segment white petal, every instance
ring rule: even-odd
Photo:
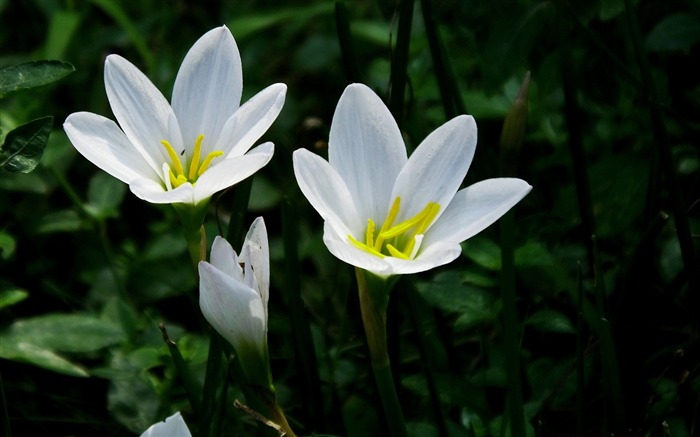
[[[493,223],[523,198],[532,188],[527,182],[514,178],[496,178],[481,181],[459,191],[438,220],[426,233],[423,244],[429,246],[436,242],[446,241],[459,243],[477,234]]]
[[[216,150],[222,150],[226,156],[239,156],[245,154],[252,146],[267,130],[277,117],[283,107],[287,88],[285,84],[278,83],[268,87],[256,95],[237,110],[226,122],[214,146]]]
[[[182,140],[173,111],[167,101],[146,76],[127,60],[117,55],[109,55],[105,62],[105,85],[107,94],[112,110],[122,129],[141,155],[148,159],[149,164],[156,172],[160,169],[163,162],[169,162],[169,157],[160,141],[167,140],[178,151],[182,146]]]
[[[207,199],[217,192],[233,185],[249,177],[267,164],[273,156],[274,150],[274,145],[268,142],[260,145],[243,156],[227,158],[213,165],[203,173],[201,177],[196,181],[194,188],[194,192],[195,204]]]
[[[477,139],[477,130],[475,121],[471,116],[461,115],[449,121],[434,131],[417,147],[398,177],[391,198],[401,197],[401,208],[397,222],[407,219],[414,216],[426,207],[427,202],[437,202],[441,207],[441,214],[456,192],[465,176],[473,158]]]
[[[359,215],[365,220],[370,217],[378,223],[384,222],[391,201],[390,196],[396,178],[407,159],[405,146],[396,122],[383,102],[371,89],[361,84],[352,84],[346,88],[339,100],[331,125],[329,143],[329,162],[336,169],[346,184],[356,203]]]
[[[239,353],[244,353],[247,344],[254,344],[260,356],[264,354],[266,328],[265,323],[265,312],[261,299],[257,292],[205,262],[199,262],[200,284],[200,307],[206,319]]]
[[[392,274],[390,264],[386,263],[386,258],[382,258],[368,253],[356,247],[349,242],[346,235],[339,236],[327,221],[324,225],[324,232],[323,241],[330,252],[336,257],[342,261],[359,268],[372,272],[377,275],[382,276],[388,276]]]
[[[324,243],[332,254],[342,261],[371,272],[377,275],[386,277],[391,275],[416,273],[429,270],[435,267],[449,263],[458,257],[461,252],[460,244],[449,242],[440,242],[421,249],[416,259],[412,260],[405,260],[388,256],[381,258],[361,250],[336,234],[330,227],[326,226],[324,230]]]
[[[180,125],[183,140],[186,147],[191,150],[198,135],[203,134],[212,144],[217,139],[224,124],[239,106],[242,89],[242,69],[240,55],[234,39],[226,25],[209,31],[200,38],[188,52],[182,63],[174,84],[172,105]]]
[[[130,190],[138,197],[144,200],[152,203],[161,204],[179,203],[196,204],[194,200],[194,191],[193,186],[189,183],[185,183],[173,190],[166,191],[158,182],[149,179],[141,178],[131,182],[129,186]]]
[[[212,245],[210,256],[210,264],[222,272],[240,281],[242,280],[242,270],[237,258],[235,251],[227,240],[219,236],[216,236]]]
[[[148,428],[140,437],[191,437],[191,434],[184,420],[178,411],[174,414],[164,420],[166,421],[157,423]]]
[[[243,247],[248,250],[248,259],[245,260],[247,264],[251,265],[255,276],[258,289],[260,293],[267,320],[267,306],[269,298],[270,272],[268,236],[265,223],[262,217],[258,217],[253,222],[245,238]]]
[[[341,177],[331,165],[320,157],[305,149],[298,149],[293,154],[293,164],[296,180],[303,194],[324,220],[332,226],[338,234],[343,236],[352,235],[356,238],[365,231],[367,224],[366,219],[361,219],[357,212],[352,196]]]
[[[99,115],[86,112],[80,112],[69,115],[64,124],[64,130],[77,151],[94,164],[116,178],[128,184],[133,180],[138,178],[159,179],[158,175],[148,164],[140,153],[119,128],[115,122]]]
[[[386,262],[391,266],[390,271],[394,274],[411,274],[425,271],[450,263],[460,255],[461,251],[461,247],[458,243],[448,242],[439,242],[429,246],[423,245],[417,257],[412,260],[407,260],[391,257],[386,257]]]

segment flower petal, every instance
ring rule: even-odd
[[[419,252],[418,256],[412,260],[404,260],[399,258],[389,257],[385,258],[386,262],[390,265],[390,271],[394,274],[411,274],[426,271],[449,263],[458,258],[461,252],[461,247],[458,243],[450,242],[438,242],[426,247],[424,245]]]
[[[214,240],[210,255],[210,264],[225,274],[242,282],[243,270],[238,262],[238,258],[233,248],[227,240],[217,235]]]
[[[356,247],[348,242],[347,235],[339,235],[327,220],[324,225],[324,230],[323,241],[330,252],[336,257],[342,261],[354,266],[374,273],[380,276],[388,276],[392,274],[390,264],[386,263],[386,258],[382,258],[368,253]]]
[[[174,414],[164,420],[166,421],[157,423],[148,428],[140,437],[191,437],[191,434],[184,420],[178,411]]]
[[[245,238],[243,246],[242,253],[247,249],[248,259],[243,260],[252,266],[253,273],[255,277],[265,311],[265,320],[267,323],[267,308],[269,297],[270,274],[269,251],[268,237],[265,223],[262,217],[258,217],[253,222]]]
[[[234,39],[227,27],[223,26],[211,30],[202,36],[187,53],[178,72],[174,85],[172,101],[172,106],[179,122],[185,147],[191,151],[198,135],[203,134],[211,145],[218,137],[224,124],[239,106],[242,89],[242,66],[239,52]],[[203,150],[205,154],[213,150]]]
[[[117,55],[109,55],[105,62],[105,87],[112,110],[121,128],[134,146],[148,162],[150,167],[158,173],[163,162],[169,162],[169,158],[165,149],[161,144],[161,140],[167,140],[176,148],[181,148],[182,140],[176,119],[171,107],[160,92],[142,72],[127,60]]]
[[[115,122],[99,115],[86,112],[80,112],[69,115],[64,124],[64,130],[77,151],[94,164],[116,178],[128,184],[132,181],[139,178],[158,179],[158,175],[120,129]]]
[[[264,356],[265,350],[265,309],[258,293],[206,262],[200,262],[198,268],[200,276],[200,307],[206,319],[240,354],[244,354],[250,345],[253,345],[260,356]]]
[[[138,197],[146,201],[157,204],[182,203],[195,204],[194,199],[194,190],[192,184],[188,183],[183,184],[173,190],[166,191],[159,183],[150,179],[141,178],[132,181],[129,186],[130,190]]]
[[[391,200],[390,195],[396,178],[407,160],[405,146],[399,129],[389,110],[378,96],[367,86],[360,84],[352,84],[347,87],[339,100],[331,125],[329,143],[329,161],[344,181],[353,198],[359,214],[364,219],[371,218],[377,223],[382,223],[386,217]]]
[[[226,156],[239,156],[245,154],[252,146],[267,130],[277,117],[283,107],[287,88],[285,84],[279,83],[268,87],[254,96],[237,110],[226,122],[215,144],[216,150],[222,150]]]
[[[216,163],[206,170],[196,182],[194,188],[194,198],[195,204],[210,197],[217,192],[233,185],[249,177],[267,164],[273,156],[274,150],[274,145],[269,142],[260,145],[243,156],[228,158]]]
[[[361,219],[352,200],[353,198],[338,172],[326,161],[322,158],[305,149],[298,149],[293,154],[293,164],[295,176],[300,189],[310,203],[327,223],[331,225],[344,240],[348,235],[352,235],[356,238],[362,234],[367,226],[367,222]]]
[[[391,198],[401,197],[401,209],[396,221],[401,221],[414,216],[426,207],[427,202],[436,202],[441,206],[441,210],[438,214],[442,213],[459,188],[471,163],[475,150],[477,138],[477,130],[475,121],[471,116],[461,115],[449,121],[431,133],[415,150],[397,178]]]
[[[461,242],[479,233],[498,219],[523,198],[532,188],[527,182],[514,178],[495,178],[481,181],[459,191],[438,220],[427,232],[423,241],[423,247],[429,247],[438,242]]]

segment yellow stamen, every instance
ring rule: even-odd
[[[351,235],[348,234],[348,238],[353,245],[366,252],[379,257],[383,259],[385,255],[381,253],[373,248],[357,240]]]
[[[173,148],[167,140],[162,140],[161,143],[165,148],[173,164],[175,170],[175,174],[180,175],[184,175],[184,171],[179,158],[177,154]]]
[[[400,207],[400,196],[397,196],[393,203],[388,215],[383,224],[380,230],[377,238],[373,246],[375,250],[379,251],[381,248],[385,238],[382,234],[392,226],[393,222],[398,214]]]
[[[365,231],[365,242],[360,242],[351,235],[347,235],[349,240],[355,247],[380,258],[388,256],[406,260],[413,259],[419,250],[423,235],[436,218],[440,210],[440,205],[434,202],[428,202],[422,210],[414,216],[398,224],[393,225],[399,213],[401,201],[400,197],[396,197],[381,228],[375,238],[376,223],[370,218],[367,222],[367,227]],[[398,249],[399,244],[403,246],[403,250]]]
[[[190,165],[188,176],[189,180],[193,180],[197,177],[197,173],[201,152],[202,142],[204,138],[204,134],[200,134],[195,141],[195,145],[192,158]]]
[[[168,174],[171,185],[174,188],[176,188],[179,184],[177,179],[173,173],[172,169],[169,166],[168,168]]]
[[[429,202],[423,210],[413,217],[385,231],[380,233],[380,237],[387,238],[392,238],[405,233],[405,232],[422,222],[430,212],[431,206],[435,203]]]
[[[209,153],[199,168],[197,173],[197,177],[201,176],[201,175],[210,165],[213,159],[223,155],[223,151],[214,151]]]
[[[197,180],[210,166],[213,160],[218,157],[224,155],[224,151],[214,151],[209,153],[200,166],[200,161],[202,154],[202,145],[204,138],[204,134],[199,134],[195,141],[193,152],[189,165],[184,165],[189,168],[186,174],[180,157],[170,143],[166,140],[160,140],[172,162],[172,166],[163,164],[168,166],[168,174],[164,175],[167,179],[166,184],[166,190],[174,189],[185,183],[190,183],[194,185]],[[184,155],[184,149],[181,155]]]
[[[368,224],[366,232],[366,244],[369,248],[374,246],[374,238],[375,224],[373,220],[372,219],[368,219]]]
[[[424,233],[428,227],[433,221],[437,215],[440,209],[440,205],[436,203],[429,202],[426,208],[430,208],[427,213],[421,222],[412,234],[407,243],[403,251],[406,256],[410,256],[415,246],[416,240],[416,236]]]
[[[390,244],[387,244],[386,247],[392,256],[398,258],[407,260],[408,258],[409,260],[409,256],[400,251]]]

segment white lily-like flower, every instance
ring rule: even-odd
[[[172,106],[144,74],[127,60],[117,55],[109,55],[105,62],[104,76],[107,95],[113,112],[119,124],[100,115],[84,112],[73,113],[64,122],[64,129],[76,149],[89,160],[111,175],[128,184],[134,195],[153,203],[180,203],[196,205],[207,200],[215,193],[245,179],[267,164],[273,155],[274,147],[270,141],[248,151],[270,126],[280,112],[285,100],[286,85],[280,83],[269,86],[239,108],[242,90],[242,71],[240,55],[234,39],[227,27],[223,26],[209,31],[198,40],[185,56],[174,83]]]
[[[246,236],[239,257],[227,240],[218,236],[214,240],[211,251],[210,262],[199,262],[200,288],[200,307],[204,316],[214,329],[233,346],[243,369],[250,382],[263,386],[271,386],[267,345],[267,307],[269,295],[269,278],[270,272],[268,239],[264,220],[259,216],[252,224]]]
[[[165,419],[165,421],[157,423],[148,428],[140,437],[191,437],[191,434],[184,420],[178,411],[175,414]]]
[[[387,107],[371,89],[361,84],[352,84],[346,88],[337,105],[330,131],[328,161],[304,149],[295,150],[293,157],[295,175],[302,192],[324,220],[324,242],[333,255],[345,262],[383,277],[420,272],[451,262],[461,254],[460,243],[478,233],[493,223],[525,196],[533,188],[523,180],[512,178],[488,179],[459,190],[474,155],[477,139],[477,128],[473,117],[465,115],[457,116],[434,131],[420,144],[409,158],[399,129]]]

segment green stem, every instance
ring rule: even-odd
[[[318,429],[326,429],[324,406],[317,360],[311,332],[310,324],[304,310],[304,304],[301,296],[299,256],[298,251],[298,219],[293,203],[287,198],[282,201],[282,228],[284,248],[285,284],[285,289],[287,293],[296,358],[301,366],[301,372],[306,389],[302,391],[303,405],[307,406],[307,418],[314,421]]]
[[[187,364],[179,351],[175,342],[169,338],[167,331],[162,322],[159,326],[163,337],[163,340],[167,345],[177,371],[182,379],[184,389],[195,416],[199,416],[202,411],[202,406],[198,394],[200,392]]]
[[[371,360],[371,364],[389,430],[392,437],[407,437],[407,432],[401,407],[398,398],[393,378],[387,345],[386,330],[386,315],[389,298],[389,292],[395,280],[381,278],[356,267],[356,273],[362,318]]]
[[[560,4],[560,29],[559,48],[563,89],[564,93],[565,117],[569,139],[568,144],[572,162],[579,211],[582,220],[583,234],[585,238],[588,256],[588,264],[592,269],[593,261],[593,249],[590,237],[595,234],[595,225],[586,160],[582,139],[582,127],[579,121],[583,119],[576,97],[576,86],[574,82],[574,63],[571,55],[572,51],[568,26],[568,15]]]
[[[585,380],[584,361],[584,332],[583,334],[584,324],[583,295],[583,274],[581,270],[581,265],[579,262],[578,267],[578,276],[577,281],[578,285],[577,320],[577,327],[576,331],[577,335],[576,346],[576,384],[577,388],[576,395],[576,437],[583,437],[585,433],[585,414],[584,391]]]
[[[200,416],[199,432],[201,437],[207,437],[211,435],[216,437],[219,433],[212,433],[212,418],[214,414],[214,406],[216,398],[217,390],[221,384],[223,364],[223,339],[214,329],[210,329],[210,340],[204,384],[202,395],[202,412]]]
[[[360,71],[357,64],[350,28],[346,5],[343,1],[336,1],[335,6],[336,27],[340,46],[344,70],[347,82],[352,83],[360,82]]]
[[[208,204],[208,200],[196,205],[178,203],[172,204],[181,221],[183,228],[183,232],[187,245],[193,269],[197,283],[199,278],[198,271],[198,265],[200,261],[206,260],[206,254],[207,244],[205,230],[203,224]]]
[[[256,419],[268,427],[264,434],[269,435],[273,435],[271,426],[259,419],[263,418],[272,421],[280,430],[284,432],[285,437],[297,437],[289,424],[283,411],[277,402],[274,391],[267,388],[244,383],[239,384],[248,404],[249,408],[262,417]]]
[[[515,223],[513,211],[509,211],[501,219],[501,257],[502,261],[501,278],[501,293],[503,305],[502,314],[504,329],[504,339],[507,385],[507,407],[509,412],[511,436],[525,436],[525,423],[520,365],[520,349],[519,340],[520,332],[517,314],[515,286],[514,249],[513,245]]]
[[[421,362],[427,384],[432,407],[439,435],[446,437],[449,433],[446,418],[440,401],[439,392],[434,370],[435,365],[429,350],[429,341],[426,331],[418,317],[419,308],[425,303],[419,296],[415,286],[411,281],[403,280],[402,295],[406,297],[407,308],[409,315],[415,334]],[[430,339],[433,343],[441,341],[433,334]]]
[[[442,102],[446,118],[451,119],[458,114],[459,108],[464,106],[458,101],[462,99],[452,86],[455,82],[446,58],[444,52],[433,10],[431,0],[421,0],[421,9],[427,38],[428,42]]]
[[[407,72],[408,54],[411,32],[414,4],[414,0],[402,0],[399,6],[399,21],[397,33],[397,41],[391,68],[391,92],[389,104],[389,108],[396,121],[400,129],[403,123],[404,101],[405,90],[407,78]]]
[[[665,178],[666,188],[670,196],[671,209],[674,217],[677,235],[688,280],[689,299],[691,307],[695,309],[693,313],[696,325],[700,325],[700,292],[700,269],[692,240],[685,202],[678,178],[663,118],[657,90],[653,81],[650,64],[644,52],[641,34],[638,22],[630,1],[624,0],[625,10],[632,37],[633,46],[635,50],[647,96],[654,137],[654,143],[657,148],[656,152],[660,157]]]
[[[246,228],[244,222],[249,202],[251,190],[252,190],[253,176],[236,185],[231,206],[231,215],[226,236],[227,241],[234,247],[241,247]]]

